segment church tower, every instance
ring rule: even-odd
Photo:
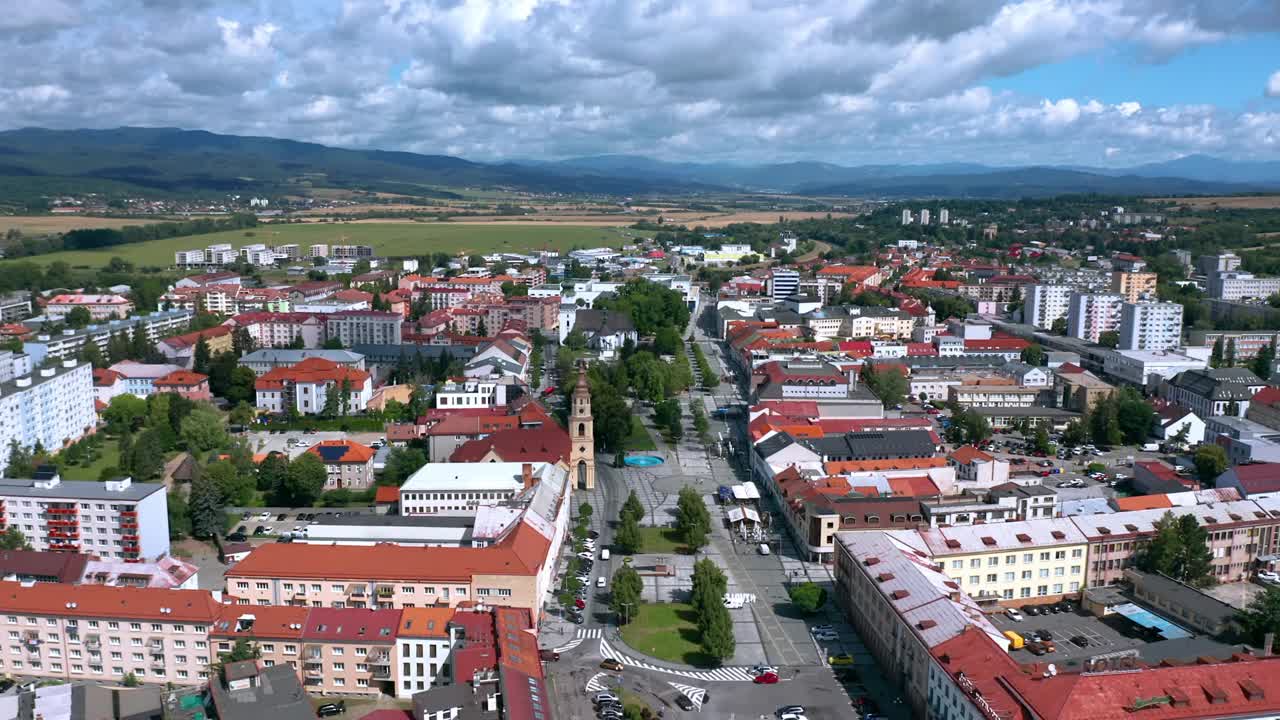
[[[594,441],[590,391],[585,367],[580,367],[576,386],[573,392],[571,413],[569,417],[569,432],[571,440],[571,447],[569,461],[571,477],[576,477],[576,487],[583,489],[593,489],[595,485],[595,476]]]

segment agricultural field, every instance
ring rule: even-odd
[[[65,261],[74,266],[98,267],[114,256],[141,266],[170,266],[176,251],[199,248],[218,243],[228,243],[236,247],[257,243],[272,245],[295,243],[304,247],[314,243],[371,245],[378,255],[395,256],[423,255],[438,252],[454,253],[525,252],[546,249],[564,251],[577,247],[621,246],[647,234],[625,228],[564,225],[516,226],[502,224],[484,225],[453,223],[320,223],[265,225],[252,229],[166,239],[85,251],[66,251],[20,259],[47,265],[55,261]]]
[[[5,216],[0,214],[0,236],[14,228],[28,235],[41,235],[51,233],[61,233],[76,229],[120,228],[131,225],[144,225],[167,221],[166,217],[149,219],[92,217],[77,215]]]
[[[1195,210],[1219,208],[1228,209],[1275,209],[1280,208],[1280,195],[1259,195],[1257,196],[1215,196],[1172,198],[1159,198],[1159,200],[1176,203],[1180,206]]]

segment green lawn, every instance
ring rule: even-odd
[[[104,443],[101,455],[93,462],[87,466],[75,465],[70,465],[64,468],[60,474],[65,480],[77,480],[98,481],[103,470],[108,467],[119,466],[119,442],[114,438],[107,438]]]
[[[630,434],[625,442],[625,451],[652,451],[656,450],[656,446],[651,436],[645,427],[640,417],[633,415],[631,419],[632,425]]]
[[[617,247],[645,233],[624,228],[580,226],[549,223],[545,226],[513,225],[487,225],[456,223],[322,223],[263,225],[253,229],[163,239],[96,250],[59,252],[6,262],[30,261],[43,264],[61,260],[76,266],[100,266],[117,256],[141,266],[172,266],[175,251],[200,248],[219,243],[228,243],[236,247],[257,243],[276,245],[295,243],[305,247],[314,243],[371,245],[377,254],[395,256],[424,255],[436,252],[470,252],[485,253],[497,251],[524,252],[543,249],[568,250],[574,247],[610,246]]]
[[[674,528],[644,526],[639,528],[641,537],[641,545],[640,552],[663,554],[685,553],[687,548],[678,536],[678,531]]]
[[[695,612],[691,605],[680,603],[667,603],[653,604],[645,603],[640,606],[637,616],[629,623],[621,628],[622,639],[633,649],[659,659],[703,667],[711,667],[715,664],[702,650],[700,644],[700,633],[695,624]]]

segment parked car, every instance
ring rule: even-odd
[[[539,649],[539,658],[543,661],[558,661],[560,657],[559,653],[553,650],[547,649]]]
[[[581,598],[575,598],[575,606],[580,609],[585,609],[585,601]]]
[[[612,671],[619,672],[623,671],[623,664],[615,659],[608,658],[601,661],[599,665],[600,668]]]
[[[1025,648],[1034,655],[1039,656],[1045,654],[1046,650],[1043,644],[1037,641],[1025,644]]]
[[[1280,583],[1280,573],[1272,571],[1259,571],[1256,576],[1258,581],[1265,584],[1276,584]]]
[[[776,684],[779,679],[777,673],[763,673],[765,674],[758,675],[753,678],[753,682],[756,684]]]
[[[1012,620],[1016,622],[1021,622],[1024,620],[1024,616],[1015,608],[1009,608],[1005,610],[1005,614]]]
[[[829,664],[833,666],[846,666],[855,664],[852,656],[846,653],[832,656],[831,655],[828,659]]]
[[[1021,611],[1027,616],[1038,616],[1043,614],[1043,612],[1039,607],[1035,606],[1024,606]]]
[[[838,634],[832,631],[822,631],[813,633],[815,640],[822,642],[827,642],[839,640]]]
[[[796,715],[805,714],[805,707],[798,705],[791,705],[789,706],[784,706],[777,709],[776,715],[780,717],[789,714]]]
[[[226,536],[226,540],[232,542],[245,542],[248,538],[247,534],[243,530],[243,525],[240,529]]]
[[[318,717],[328,717],[343,714],[345,713],[345,701],[340,701],[337,703],[328,703],[321,705],[315,710]]]
[[[262,535],[267,533],[266,527],[262,525],[258,525],[255,529],[253,535]]]
[[[610,692],[601,692],[594,695],[592,699],[593,704],[598,705],[603,702],[608,701],[618,702],[619,700],[618,696]]]
[[[1069,641],[1081,648],[1087,647],[1089,643],[1086,637],[1081,635],[1071,637]]]
[[[602,589],[607,587],[607,580],[603,575],[597,578],[596,587]]]
[[[258,515],[260,520],[265,521],[271,519],[271,513],[264,511]]]
[[[675,703],[681,710],[690,711],[694,709],[694,704],[690,698],[683,694],[679,694],[675,699]]]
[[[1052,640],[1053,638],[1052,634],[1049,630],[1045,629],[1040,629],[1035,632],[1036,638],[1043,641],[1046,640]]]

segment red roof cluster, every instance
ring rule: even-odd
[[[339,439],[337,440],[324,440],[310,447],[306,452],[318,457],[327,464],[366,464],[373,458],[375,453],[373,449],[353,441]],[[335,452],[325,452],[324,448],[336,448],[344,450],[340,456]]]
[[[323,358],[310,357],[292,366],[274,368],[258,378],[255,383],[255,390],[281,390],[288,383],[340,383],[345,379],[354,387],[361,387],[371,376],[365,371],[338,364]]]
[[[185,370],[177,370],[153,381],[153,385],[158,388],[163,387],[177,387],[186,388],[198,386],[208,382],[208,376],[197,372]]]

